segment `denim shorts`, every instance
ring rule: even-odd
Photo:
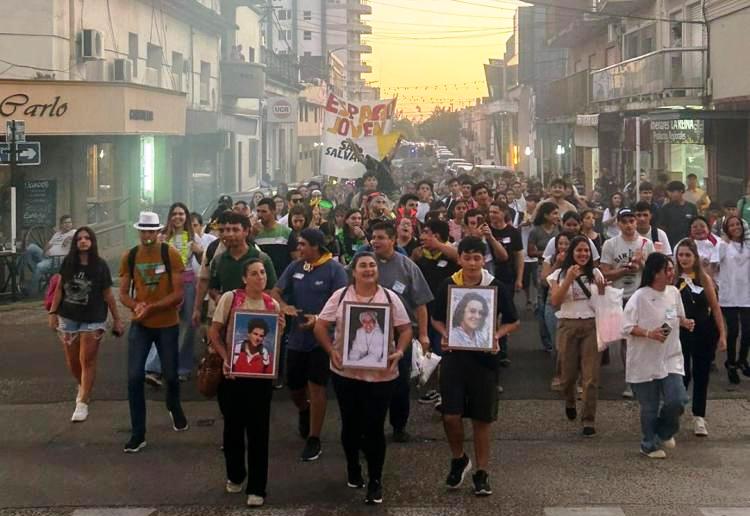
[[[91,323],[83,322],[79,322],[59,316],[58,319],[59,320],[58,331],[63,333],[76,334],[84,332],[102,332],[106,331],[106,322],[95,322]]]

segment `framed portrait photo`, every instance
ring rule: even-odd
[[[255,378],[274,379],[278,376],[278,364],[280,352],[280,342],[281,336],[278,330],[278,314],[268,311],[254,311],[238,310],[234,313],[230,371],[234,376]]]
[[[391,306],[386,304],[371,304],[344,302],[344,325],[342,361],[344,368],[367,369],[383,370],[388,367],[389,344],[392,340],[392,327]]]
[[[449,286],[448,293],[448,312],[447,316],[448,330],[448,345],[449,349],[489,352],[493,350],[494,337],[496,329],[497,287],[465,287]]]

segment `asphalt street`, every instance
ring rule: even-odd
[[[566,421],[557,393],[549,392],[551,360],[538,343],[536,324],[524,311],[522,330],[511,339],[511,366],[503,370],[499,420],[494,429],[491,480],[495,495],[487,499],[473,498],[468,481],[456,492],[445,491],[443,484],[450,458],[439,418],[431,407],[414,403],[408,429],[414,438],[407,444],[389,444],[384,480],[385,504],[375,508],[362,506],[363,492],[346,489],[344,459],[338,439],[338,409],[332,394],[323,437],[323,456],[314,463],[299,463],[298,456],[304,442],[295,434],[296,416],[286,391],[275,391],[272,413],[271,460],[267,505],[258,514],[320,515],[347,514],[461,515],[486,514],[570,516],[651,515],[750,516],[750,496],[746,480],[750,475],[750,378],[730,391],[723,368],[712,374],[708,418],[710,438],[693,437],[689,408],[676,447],[663,462],[646,459],[638,454],[639,428],[637,402],[622,400],[623,370],[616,352],[604,370],[595,439],[580,437],[578,424]],[[101,348],[98,377],[88,422],[79,425],[68,422],[74,406],[75,386],[66,369],[58,340],[46,327],[44,312],[36,303],[0,306],[0,514],[52,514],[144,516],[154,514],[246,514],[241,495],[224,494],[224,460],[219,450],[222,421],[215,401],[202,399],[190,382],[184,388],[185,411],[193,427],[187,433],[172,433],[161,392],[148,388],[148,447],[136,456],[121,453],[129,431],[125,373],[125,340],[108,337]]]

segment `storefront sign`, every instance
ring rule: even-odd
[[[297,115],[296,105],[298,101],[294,98],[280,97],[272,97],[267,100],[267,120],[272,123],[296,123]]]
[[[130,83],[108,83],[76,81],[1,80],[0,85],[0,123],[12,119],[25,121],[27,135],[93,135],[146,134],[185,135],[186,97],[184,93],[163,90]]]
[[[704,120],[697,120],[679,119],[677,120],[653,120],[650,122],[652,139],[653,143],[684,144],[704,144]]]
[[[324,174],[341,178],[359,178],[365,173],[365,167],[358,160],[349,142],[355,143],[363,156],[369,155],[377,159],[382,159],[392,148],[396,140],[390,137],[395,110],[396,100],[384,100],[353,102],[331,94],[326,103],[324,121],[324,149],[321,160],[321,169]]]
[[[44,180],[30,180],[24,181],[21,200],[22,204],[22,228],[29,228],[36,225],[50,227],[55,227],[57,223],[56,217],[57,201],[57,197],[56,180],[46,179]]]

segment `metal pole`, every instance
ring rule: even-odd
[[[21,192],[22,180],[17,165],[17,155],[16,132],[16,123],[14,119],[10,121],[10,164],[9,162],[11,177],[11,187],[15,187],[16,193]],[[17,200],[14,211],[16,224],[21,223],[21,218],[22,214],[20,209],[23,198]]]
[[[635,153],[636,151],[635,160],[635,179],[636,187],[634,196],[635,196],[636,201],[638,200],[640,183],[640,151],[641,147],[640,138],[640,123],[641,119],[638,115],[635,120],[636,121],[635,136]]]

